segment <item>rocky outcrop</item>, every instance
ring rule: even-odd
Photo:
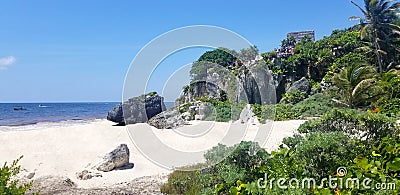
[[[293,83],[287,91],[288,92],[289,92],[297,90],[303,92],[305,92],[307,96],[308,94],[309,96],[311,89],[311,85],[309,81],[304,77],[299,80]]]
[[[154,116],[166,110],[164,102],[164,98],[155,93],[149,93],[151,94],[144,95],[137,97],[132,98],[117,106],[108,113],[107,119],[122,125],[123,124],[129,124],[144,123]]]
[[[187,103],[192,102],[199,98],[204,98],[204,97],[217,100],[224,100],[222,99],[226,97],[222,97],[224,92],[222,92],[220,88],[218,86],[211,82],[203,81],[195,81],[197,82],[192,82],[190,85],[185,87],[183,93],[184,93],[181,97],[177,99],[175,104],[178,105]]]
[[[184,125],[185,123],[185,121],[180,114],[177,109],[171,109],[166,111],[165,111],[155,116],[148,121],[148,124],[155,127],[159,129],[173,129]]]
[[[56,176],[45,176],[34,179],[33,186],[29,189],[28,194],[34,194],[40,192],[40,194],[57,194],[61,191],[68,191],[72,189],[76,188],[77,185],[70,179],[66,177]]]
[[[107,119],[108,120],[119,124],[120,125],[125,125],[125,123],[123,113],[122,104],[120,104],[118,105],[108,112]]]
[[[76,173],[77,179],[82,180],[88,180],[93,178],[94,177],[102,177],[102,174],[100,173],[94,173],[90,171],[86,170],[83,170],[83,171]]]
[[[199,101],[194,101],[196,102],[189,102],[185,104],[181,105],[180,104],[177,108],[180,114],[181,113],[182,113],[181,116],[185,121],[198,120],[203,120],[214,111],[213,108],[210,103],[203,102]]]
[[[243,124],[244,123],[252,124],[255,125],[260,124],[258,118],[254,113],[253,111],[253,107],[249,104],[247,104],[243,109],[240,114],[239,120],[238,121]]]
[[[95,169],[99,171],[108,172],[113,170],[119,168],[129,165],[129,156],[130,154],[129,149],[126,144],[121,144],[115,149],[109,153],[105,155],[100,163],[94,167]]]
[[[240,65],[236,64],[228,67],[205,65],[204,67],[199,66],[197,67],[207,71],[200,71],[201,74],[196,75],[196,80],[192,81],[191,85],[185,88],[183,96],[175,103],[178,105],[195,101],[199,98],[204,97],[223,101],[228,100],[232,102],[247,102],[251,104],[271,104],[276,103],[276,84],[272,75],[272,72],[268,70],[266,65],[263,65],[264,61],[259,56],[255,56],[256,59],[249,60]]]
[[[108,195],[112,194],[119,195],[123,195],[127,194],[136,195],[162,195],[160,189],[163,184],[167,182],[168,175],[156,175],[152,176],[149,176],[137,178],[131,181],[112,184],[113,185],[105,185],[101,187],[89,188],[80,188],[73,182],[69,178],[63,177],[45,176],[38,178],[33,182],[33,186],[28,190],[27,194],[34,194],[38,193],[46,195],[54,194],[65,195],[85,194]],[[24,183],[28,183],[31,181],[27,181]]]

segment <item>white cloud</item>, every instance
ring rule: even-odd
[[[16,61],[16,58],[13,56],[8,56],[6,57],[0,58],[0,69],[6,69]]]

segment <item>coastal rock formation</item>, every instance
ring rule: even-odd
[[[123,113],[122,104],[120,104],[118,105],[108,112],[107,119],[108,120],[119,124],[120,125],[125,125],[125,123]]]
[[[174,109],[170,109],[170,110],[165,111],[155,116],[148,121],[148,124],[155,127],[159,129],[171,129],[176,128],[185,124],[185,122],[181,115],[179,114],[178,110]]]
[[[117,106],[108,113],[107,119],[111,121],[115,122],[119,124],[129,124],[144,123],[148,121],[149,119],[165,110],[166,110],[164,102],[164,98],[160,96],[156,93],[149,93],[149,94],[136,97],[132,98]]]
[[[40,192],[40,194],[57,194],[61,191],[68,191],[71,189],[76,188],[76,184],[70,179],[66,177],[56,176],[44,176],[39,178],[38,178],[33,182],[33,186],[29,189],[28,194],[31,193],[35,193]]]
[[[213,66],[208,63],[204,64],[198,62],[196,66],[191,68],[195,74],[190,85],[185,87],[182,96],[176,101],[176,105],[179,105],[195,101],[201,98],[205,98],[223,101],[228,100],[232,102],[247,102],[251,104],[269,104],[276,103],[276,84],[271,71],[266,68],[267,67],[261,56],[255,55],[242,62],[236,62],[228,66]]]
[[[47,176],[41,177],[37,179],[33,182],[33,186],[28,190],[27,194],[33,194],[39,192],[42,194],[60,194],[64,195],[87,194],[106,195],[113,194],[118,195],[116,194],[148,195],[162,195],[160,188],[162,184],[167,183],[168,175],[157,175],[151,176],[141,177],[128,182],[124,182],[115,184],[109,186],[90,188],[80,188],[73,182],[69,178],[65,177]],[[26,181],[27,183],[30,181]]]
[[[185,121],[198,120],[203,120],[209,115],[211,115],[214,110],[210,103],[203,102],[199,101],[194,101],[196,102],[190,102],[177,106],[177,111],[178,109],[179,113],[182,113],[181,116]]]
[[[311,85],[309,81],[304,77],[301,78],[301,79],[293,83],[287,91],[288,92],[289,92],[297,90],[303,92],[305,92],[308,96],[310,93],[311,89]]]
[[[129,149],[126,144],[121,144],[115,149],[109,153],[105,155],[100,163],[96,166],[95,165],[95,169],[99,171],[108,172],[118,168],[123,167],[129,164],[129,156],[130,154]]]
[[[253,107],[249,104],[247,104],[243,109],[240,114],[239,120],[238,121],[243,124],[243,123],[247,123],[255,125],[260,124],[258,120],[258,117],[254,114],[253,109]]]
[[[102,177],[102,174],[98,173],[94,173],[87,170],[84,170],[81,172],[76,173],[77,178],[80,180],[85,180],[92,179],[94,177]]]
[[[239,75],[239,90],[236,94],[240,96],[237,98],[237,102],[245,101],[251,104],[270,104],[276,102],[276,89],[273,76],[271,72],[267,70],[257,67],[258,62],[253,60],[248,64],[247,68],[250,72],[245,71]]]
[[[185,86],[183,91],[183,95],[179,98],[177,99],[175,104],[178,105],[187,103],[192,102],[199,98],[204,98],[204,97],[217,100],[220,100],[227,97],[221,97],[223,96],[222,92],[218,86],[211,82],[203,81],[198,81],[191,83],[189,86]]]

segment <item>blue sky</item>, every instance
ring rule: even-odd
[[[59,102],[92,101],[121,101],[125,75],[134,56],[150,41],[159,35],[173,29],[190,25],[211,25],[226,28],[240,34],[264,52],[279,46],[281,40],[285,38],[287,32],[305,30],[315,30],[317,39],[330,34],[332,30],[348,28],[354,24],[347,19],[351,16],[361,14],[348,0],[337,0],[323,1],[319,0],[253,1],[207,1],[116,1],[88,0],[84,1],[72,0],[52,0],[30,1],[11,0],[1,2],[0,27],[0,102]],[[179,68],[195,61],[205,49],[193,49],[169,57],[158,70],[161,73]],[[151,88],[158,91],[162,89],[169,74],[153,78]],[[182,78],[182,86],[187,79]],[[168,96],[167,101],[175,97]],[[362,5],[362,0],[355,0]]]

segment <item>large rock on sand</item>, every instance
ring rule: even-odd
[[[111,121],[115,122],[121,125],[126,124],[146,123],[149,119],[165,110],[166,110],[164,102],[164,98],[160,96],[156,93],[149,93],[149,94],[136,97],[130,99],[117,106],[108,113],[107,119]]]
[[[125,123],[123,113],[122,104],[120,104],[118,105],[108,112],[107,119],[108,120],[119,124],[120,125],[124,125]]]
[[[125,167],[123,166],[129,165],[129,156],[130,154],[129,149],[126,144],[121,144],[115,149],[109,153],[104,156],[101,162],[97,165],[94,167],[99,171],[108,172],[118,168]]]
[[[185,123],[184,119],[182,117],[176,109],[172,109],[170,110],[164,111],[150,119],[148,122],[148,124],[155,127],[159,129],[173,129],[184,125]]]

